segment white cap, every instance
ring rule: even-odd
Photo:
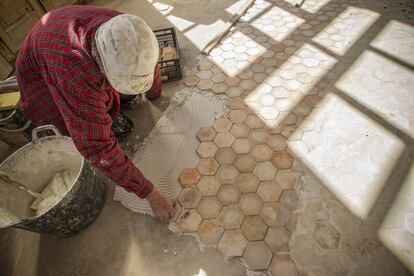
[[[99,27],[95,37],[97,47],[104,69],[106,76],[113,87],[121,93],[132,95],[145,93],[152,87],[155,68],[159,55],[159,48],[157,40],[154,34],[150,28],[140,17],[128,14],[124,14],[114,17]]]

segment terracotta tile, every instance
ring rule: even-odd
[[[242,212],[246,215],[256,215],[260,214],[261,211],[263,206],[263,202],[260,198],[256,193],[245,193],[247,194],[242,194],[242,195],[239,202],[239,207]]]
[[[321,248],[326,249],[333,249],[338,248],[341,236],[340,235],[338,231],[327,221],[317,221],[316,224],[315,229],[313,235],[314,240],[318,243]]]
[[[230,120],[226,118],[218,118],[220,119],[216,119],[213,124],[213,128],[218,132],[227,132],[230,128],[232,124]]]
[[[292,212],[296,210],[298,206],[298,200],[297,192],[294,190],[287,190],[283,191],[281,196],[280,201],[286,209],[290,212]]]
[[[227,78],[225,81],[226,84],[230,86],[236,86],[240,83],[240,79],[237,77],[230,77],[232,78]]]
[[[202,159],[201,159],[197,167],[197,168],[201,175],[213,175],[217,172],[219,165],[213,158],[204,158]]]
[[[210,60],[206,59],[202,59],[197,66],[198,70],[202,71],[203,70],[209,70],[212,66],[212,64]]]
[[[230,148],[219,148],[216,153],[214,157],[219,164],[222,165],[228,165],[233,163],[236,157],[236,153]]]
[[[255,161],[250,155],[246,154],[244,155],[238,155],[235,160],[234,162],[234,166],[238,171],[242,173],[251,172],[254,168],[256,163]]]
[[[260,181],[272,180],[275,176],[276,174],[276,170],[274,166],[273,166],[271,162],[259,162],[261,163],[257,163],[255,168],[254,168],[253,172]]]
[[[229,132],[236,138],[240,138],[247,137],[250,130],[245,124],[233,124]]]
[[[211,196],[216,195],[221,185],[220,181],[214,176],[202,176],[197,185],[198,188],[202,196]]]
[[[293,163],[294,159],[287,151],[278,151],[280,152],[275,152],[271,160],[272,164],[278,169],[287,169],[291,168]]]
[[[247,242],[240,230],[225,230],[223,235],[219,243],[219,247],[220,249],[226,257],[237,257],[242,256],[247,244]]]
[[[216,131],[211,127],[204,127],[200,129],[197,134],[197,137],[201,142],[206,141],[211,141],[215,138],[216,134]]]
[[[199,203],[197,208],[202,218],[205,219],[216,218],[221,210],[222,209],[222,205],[215,196],[211,196],[207,197],[202,197],[201,201]]]
[[[201,217],[196,209],[193,209],[189,210],[183,211],[177,219],[176,222],[180,230],[185,233],[190,232],[196,232],[198,228],[202,221]]]
[[[250,131],[249,136],[249,140],[250,140],[252,144],[263,144],[268,140],[270,135],[268,134],[266,130],[262,129],[254,129]]]
[[[179,177],[179,181],[184,189],[185,188],[191,187],[197,185],[198,181],[199,181],[201,176],[199,172],[195,169],[184,169],[181,173]]]
[[[251,151],[250,153],[254,160],[258,162],[261,162],[270,161],[271,158],[273,154],[273,151],[266,145],[260,144],[262,145],[257,145],[253,146]]]
[[[264,240],[273,253],[289,252],[289,246],[290,234],[286,229],[285,227],[281,226],[279,227],[269,227]]]
[[[226,90],[226,95],[231,98],[238,97],[239,97],[243,94],[244,90],[242,87],[241,87],[235,86],[237,87],[230,87],[230,88]]]
[[[302,138],[303,134],[303,130],[298,127],[299,126],[291,125],[287,125],[282,128],[281,134],[285,137],[290,141],[300,140]]]
[[[274,255],[272,259],[272,261],[269,268],[273,276],[285,275],[288,276],[299,276],[297,268],[295,264],[292,260],[289,255]]]
[[[240,192],[237,187],[237,186],[230,184],[225,184],[227,185],[222,185],[217,195],[217,197],[223,205],[232,205],[237,204],[238,200],[239,201],[241,193]]]
[[[246,138],[236,138],[232,145],[232,148],[236,154],[246,154],[250,152],[251,148],[251,142]]]
[[[240,174],[238,179],[237,181],[237,185],[239,189],[242,193],[249,193],[256,192],[257,188],[259,184],[259,181],[256,176],[252,173],[244,173]]]
[[[216,175],[219,180],[222,184],[235,184],[237,180],[239,173],[235,168],[234,166],[230,165],[221,165]]]
[[[184,208],[196,208],[201,198],[201,194],[198,190],[197,188],[187,188],[183,189],[178,198],[178,200]]]
[[[227,100],[226,103],[226,107],[232,110],[241,110],[245,108],[246,106],[243,99],[239,97],[235,97],[237,98],[232,98]]]
[[[226,79],[227,78],[225,74],[221,73],[218,73],[214,74],[211,78],[212,81],[216,83],[223,83]]]
[[[250,269],[257,270],[267,270],[271,262],[272,258],[272,253],[265,243],[262,241],[256,241],[252,242],[249,242],[243,255],[243,259],[245,260],[246,264]],[[284,274],[279,274],[282,275]]]
[[[218,222],[225,228],[223,229],[235,229],[239,228],[243,220],[244,216],[237,206],[225,206],[221,211],[218,217],[217,218]]]
[[[275,178],[275,180],[281,188],[285,190],[288,189],[294,189],[298,183],[299,181],[299,176],[296,175],[293,171],[289,169],[290,170],[279,170],[276,175]]]
[[[251,128],[260,128],[264,127],[264,124],[262,119],[261,119],[256,115],[248,115],[245,122],[248,127]]]
[[[201,158],[210,157],[214,157],[215,154],[218,148],[215,144],[215,143],[208,141],[210,142],[201,142],[197,148],[197,152],[198,154]]]
[[[189,75],[191,76],[187,76],[184,80],[184,84],[187,86],[195,86],[199,83],[200,79],[200,78],[195,75]]]
[[[245,120],[247,116],[247,115],[246,111],[242,110],[234,110],[230,112],[228,116],[231,122],[235,124],[243,123]]]
[[[267,225],[272,226],[282,226],[284,223],[288,214],[288,211],[281,203],[277,202],[273,202],[269,203],[265,203],[262,210],[261,215],[261,216],[267,224]]]
[[[228,87],[225,83],[214,83],[211,89],[212,89],[212,91],[216,94],[223,94],[227,91]]]
[[[215,138],[214,141],[218,147],[230,147],[235,139],[231,134],[227,132],[222,132],[224,133],[218,133]]]
[[[251,90],[255,88],[256,87],[256,83],[252,80],[251,79],[248,79],[241,81],[240,86],[245,90]]]
[[[263,240],[266,234],[268,226],[266,224],[261,217],[256,215],[257,216],[246,216],[244,219],[240,228],[243,233],[247,239],[248,240],[250,241]]]
[[[213,219],[208,219],[210,220],[204,220],[199,227],[197,233],[201,241],[205,244],[217,244],[220,240],[224,232],[224,228],[220,225],[219,225],[217,220]]]
[[[197,76],[201,79],[210,79],[212,75],[213,75],[211,71],[207,70],[202,70],[204,71],[199,71],[197,74]]]
[[[202,81],[201,79],[197,85],[201,90],[206,90],[211,89],[214,83],[208,79],[202,79]]]
[[[257,192],[258,194],[264,202],[279,201],[282,191],[280,187],[273,181],[263,181],[265,182],[261,182],[258,188]]]

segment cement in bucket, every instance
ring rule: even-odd
[[[80,154],[69,137],[62,136],[54,126],[43,126],[33,130],[33,141],[15,152],[0,165],[0,170],[12,176],[24,184],[30,189],[38,193],[42,193],[48,184],[61,172],[65,172],[66,189],[60,191],[59,200],[48,205],[40,213],[30,208],[36,198],[25,192],[0,182],[0,228],[9,227],[16,227],[35,232],[52,234],[58,236],[68,236],[80,232],[96,218],[104,203],[105,185],[100,179],[96,177],[93,168]],[[51,129],[56,135],[42,138],[38,138],[38,132]]]

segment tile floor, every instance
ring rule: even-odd
[[[398,209],[393,204],[402,182],[406,191],[412,190],[412,169],[414,118],[413,76],[414,38],[413,4],[406,1],[306,0],[300,9],[293,0],[257,0],[254,4],[210,55],[201,59],[196,70],[187,73],[184,84],[227,96],[228,115],[215,121],[211,127],[201,128],[197,136],[200,142],[197,152],[201,160],[197,168],[185,169],[179,179],[184,189],[179,201],[185,209],[176,222],[181,232],[196,234],[204,245],[218,247],[227,258],[241,258],[249,270],[259,273],[277,275],[410,275],[399,259],[414,273],[413,195],[398,195]],[[411,177],[403,181],[411,169]]]

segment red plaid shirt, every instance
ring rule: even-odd
[[[120,13],[113,10],[90,6],[69,6],[52,11],[43,16],[27,36],[20,50],[16,63],[18,81],[21,91],[21,101],[20,106],[25,115],[36,125],[53,124],[63,132],[70,135],[80,153],[96,167],[102,171],[114,182],[141,197],[146,197],[153,187],[151,183],[142,175],[137,167],[125,156],[111,130],[112,120],[119,110],[120,103],[119,94],[107,82],[99,67],[91,53],[95,35],[99,26]]]

